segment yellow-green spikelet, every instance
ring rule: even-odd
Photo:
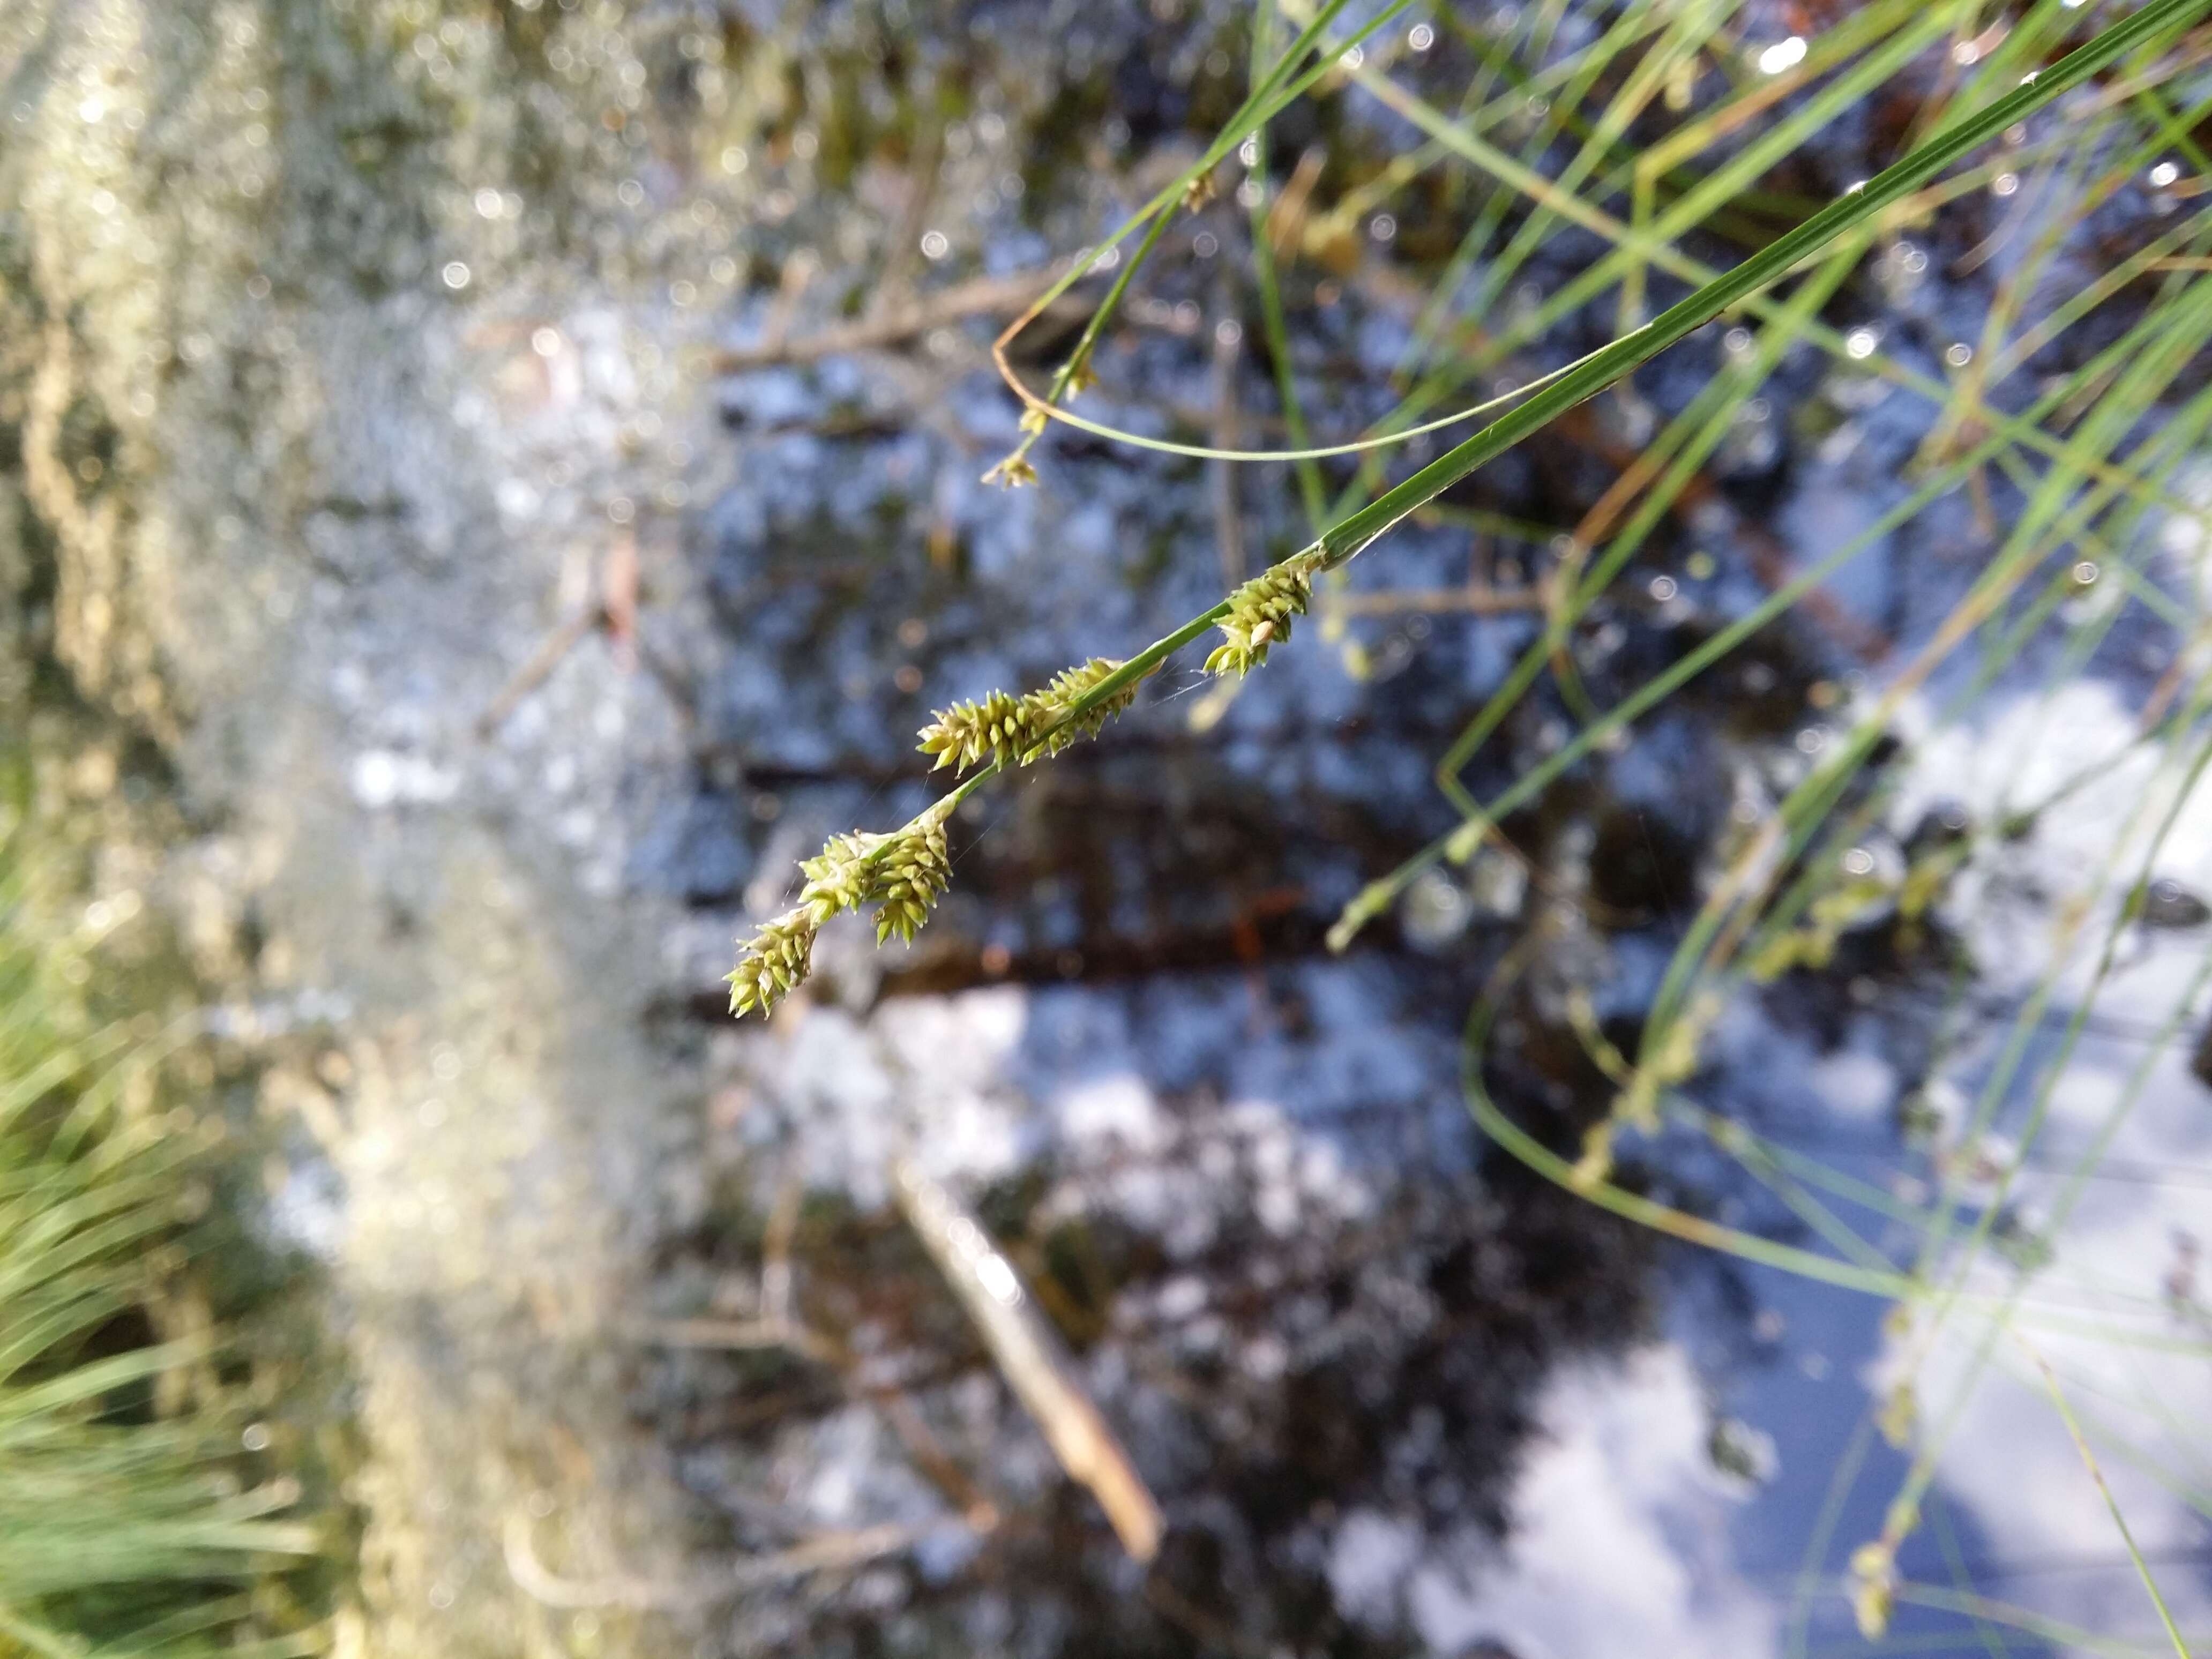
[[[908,827],[875,866],[875,878],[869,896],[879,904],[876,920],[878,945],[895,933],[908,943],[927,921],[931,910],[950,882],[951,870],[942,811],[933,810]]]
[[[989,759],[1006,764],[1026,764],[1041,757],[1054,755],[1080,738],[1096,735],[1108,720],[1126,709],[1135,698],[1135,682],[1072,719],[1067,717],[1068,706],[1122,665],[1118,660],[1097,658],[1061,672],[1044,688],[1018,696],[996,690],[980,701],[958,703],[936,713],[935,720],[919,732],[921,752],[937,756],[936,770],[951,765],[963,770]]]
[[[1289,639],[1293,619],[1308,610],[1313,575],[1322,568],[1319,552],[1309,550],[1273,567],[1243,584],[1230,597],[1228,611],[1217,624],[1225,639],[1206,659],[1206,672],[1217,675],[1236,672],[1240,678],[1265,661],[1270,647]]]
[[[981,763],[987,757],[1009,760],[1018,757],[1035,739],[1035,713],[1027,698],[1019,699],[1003,690],[994,690],[981,701],[956,703],[936,713],[934,720],[921,731],[919,747],[922,753],[937,755],[936,770],[951,765],[963,770]]]
[[[764,924],[741,950],[736,966],[726,978],[731,986],[731,1012],[738,1018],[757,1008],[765,1016],[791,989],[805,979],[811,969],[811,949],[819,923],[811,908],[805,903]]]

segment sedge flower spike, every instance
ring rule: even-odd
[[[1861,1637],[1871,1643],[1885,1637],[1893,1611],[1898,1583],[1893,1549],[1878,1541],[1861,1546],[1851,1556],[1848,1596]]]
[[[1316,547],[1293,556],[1244,583],[1229,597],[1227,612],[1217,624],[1226,639],[1206,660],[1206,672],[1215,676],[1235,672],[1240,678],[1265,661],[1270,646],[1288,640],[1293,619],[1307,611],[1314,575],[1324,568],[1326,555]]]
[[[1011,489],[1036,484],[1039,479],[1035,467],[1019,449],[1003,458],[981,475],[981,483]]]
[[[1854,1550],[1850,1560],[1849,1592],[1852,1608],[1862,1635],[1869,1641],[1878,1640],[1887,1633],[1899,1584],[1895,1559],[1901,1544],[1919,1526],[1920,1512],[1917,1498],[1903,1492],[1891,1501],[1880,1536]]]
[[[800,870],[805,879],[800,896],[799,905],[813,913],[817,926],[842,911],[856,908],[867,900],[872,878],[871,857],[888,837],[859,832],[832,836],[817,855],[801,861]]]
[[[981,700],[959,702],[934,712],[934,720],[918,732],[920,751],[937,757],[935,770],[951,766],[963,770],[977,764],[987,756],[1015,760],[1028,745],[1030,720],[1022,700],[1001,690],[994,690]]]
[[[784,995],[806,978],[811,968],[811,950],[818,925],[810,907],[803,904],[764,924],[742,949],[735,969],[726,978],[731,986],[731,1012],[739,1018],[757,1008],[764,1017]]]
[[[1079,738],[1096,735],[1109,719],[1127,709],[1134,700],[1138,684],[1134,681],[1079,713],[1072,713],[1072,705],[1122,665],[1116,660],[1096,658],[1056,676],[1045,688],[1016,697],[1002,690],[936,712],[933,720],[919,732],[921,752],[938,757],[936,770],[950,766],[963,770],[988,760],[1005,765],[1024,765],[1036,759],[1055,755]]]
[[[908,943],[924,924],[950,881],[951,869],[945,827],[955,801],[947,796],[897,830],[885,834],[849,833],[832,836],[820,854],[800,865],[805,880],[795,908],[763,925],[744,945],[730,975],[732,1014],[739,1017],[757,1009],[763,1016],[809,975],[813,940],[821,926],[842,912],[875,903],[878,944],[895,934]]]
[[[803,885],[794,908],[763,925],[742,946],[728,980],[732,1015],[769,1012],[809,975],[814,937],[823,924],[843,912],[874,904],[878,944],[896,936],[909,943],[925,923],[951,878],[945,824],[965,787],[940,799],[901,829],[886,834],[849,832],[831,836],[819,854],[801,862]],[[1060,674],[1042,689],[1016,697],[1002,691],[944,710],[920,733],[921,751],[939,756],[938,767],[1025,764],[1097,732],[1134,701],[1137,679],[1082,708],[1076,706],[1123,665],[1112,659],[1096,658]]]
[[[934,805],[896,834],[873,869],[874,879],[867,897],[878,904],[876,922],[878,945],[894,933],[909,944],[950,883],[951,869],[944,825],[953,805],[950,796]]]

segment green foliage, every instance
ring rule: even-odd
[[[149,1316],[177,1233],[179,1199],[198,1173],[196,1145],[149,1108],[152,1047],[87,1024],[77,994],[60,972],[70,958],[45,944],[0,836],[0,1654],[153,1656],[301,1650],[291,1641],[251,1642],[255,1590],[270,1568],[317,1547],[312,1528],[278,1516],[298,1500],[295,1482],[244,1483],[238,1415],[212,1381],[206,1343],[155,1340]]]

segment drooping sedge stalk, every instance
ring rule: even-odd
[[[1041,400],[1022,393],[1030,403],[1023,421],[1021,438],[1012,452],[984,473],[983,481],[1013,486],[1035,480],[1028,453],[1046,428],[1045,411],[1081,392],[1090,382],[1090,361],[1097,342],[1137,272],[1161,239],[1178,205],[1189,200],[1237,146],[1328,72],[1341,55],[1377,33],[1412,4],[1412,0],[1392,0],[1349,36],[1333,44],[1323,57],[1292,80],[1290,74],[1349,0],[1328,0],[1249,94],[1200,155],[1112,234],[1105,245],[1112,248],[1140,224],[1147,224],[1146,236],[1085,325]],[[1092,267],[1090,259],[1079,260],[1005,330],[993,344],[994,362],[1009,384],[1019,387],[1005,355],[1010,342]]]
[[[878,944],[896,931],[910,942],[950,878],[942,836],[950,815],[975,791],[1010,768],[1049,756],[1128,706],[1140,681],[1210,627],[1221,626],[1227,640],[1208,660],[1208,672],[1242,674],[1264,662],[1270,646],[1288,638],[1293,617],[1305,610],[1312,577],[1327,567],[1318,550],[1308,550],[1255,577],[1209,610],[1103,675],[1093,672],[1101,659],[1061,675],[1045,690],[1005,701],[1007,709],[1051,707],[1053,717],[1024,725],[1012,742],[1000,737],[969,757],[988,763],[899,829],[880,836],[854,834],[833,837],[821,854],[801,866],[807,878],[796,907],[763,925],[744,946],[731,975],[732,1014],[769,1011],[809,975],[813,939],[821,926],[844,910],[878,903]],[[945,755],[948,723],[943,714],[921,733],[922,751]],[[1005,694],[994,693],[975,708],[988,710]],[[1054,696],[1054,686],[1081,684],[1072,695]]]
[[[1242,674],[1260,665],[1305,608],[1313,579],[1343,564],[1462,478],[1758,291],[1788,276],[1800,263],[1855,226],[1898,204],[1952,164],[2126,53],[2212,8],[2212,0],[2154,0],[1974,115],[1963,117],[1753,257],[1581,362],[1460,445],[1325,531],[1311,545],[1262,574],[1057,704],[1057,715],[1022,752],[995,752],[988,763],[895,832],[836,837],[807,866],[799,907],[765,926],[743,949],[732,975],[733,1013],[768,1009],[807,975],[815,931],[841,910],[877,903],[879,942],[894,932],[911,939],[950,878],[942,848],[944,823],[964,799],[1010,766],[1033,758],[1054,733],[1073,730],[1102,708],[1125,706],[1137,683],[1210,629],[1222,627],[1226,642],[1207,659],[1207,672]],[[1278,64],[1277,81],[1319,33],[1319,17]],[[1256,88],[1236,125],[1273,101]],[[1236,140],[1226,134],[1206,154],[1218,160]],[[1151,211],[1165,214],[1176,197],[1165,192]],[[1193,167],[1172,190],[1176,192],[1209,163]]]

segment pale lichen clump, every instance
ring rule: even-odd
[[[952,766],[963,770],[989,759],[1002,765],[1023,764],[1056,754],[1081,738],[1095,736],[1109,719],[1127,709],[1134,700],[1138,683],[1135,679],[1079,713],[1071,711],[1075,702],[1123,665],[1117,660],[1097,658],[1060,673],[1044,688],[1018,696],[996,690],[981,700],[957,703],[936,712],[933,720],[919,732],[921,752],[937,756],[937,769]]]
[[[741,1017],[757,1009],[764,1015],[810,975],[814,938],[823,925],[844,911],[875,903],[878,944],[895,934],[910,943],[949,883],[951,872],[945,825],[955,800],[948,795],[896,831],[878,835],[857,832],[834,836],[817,855],[801,863],[805,881],[794,908],[763,924],[743,946],[730,975],[732,1014]]]
[[[1229,598],[1227,612],[1217,624],[1226,639],[1206,659],[1206,672],[1214,675],[1237,674],[1240,678],[1265,662],[1269,647],[1289,638],[1293,619],[1308,610],[1313,579],[1326,565],[1328,556],[1321,548],[1311,548],[1293,556],[1244,583]]]

